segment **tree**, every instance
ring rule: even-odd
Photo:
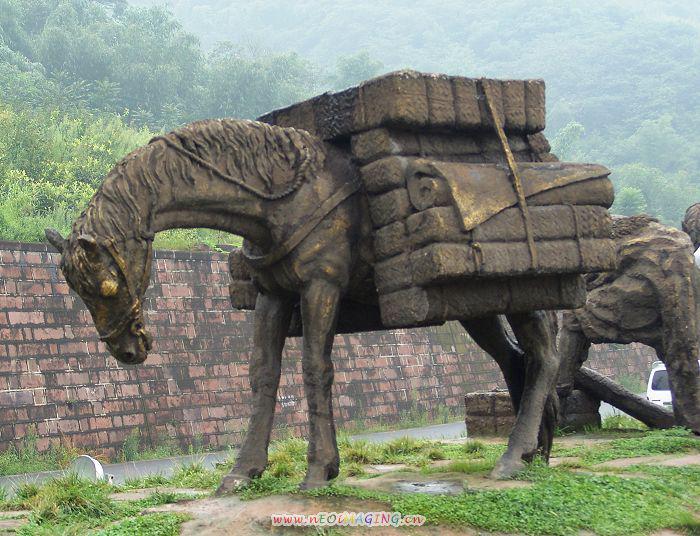
[[[199,113],[203,117],[229,117],[254,118],[263,113],[312,96],[316,88],[317,74],[309,63],[293,53],[283,54],[257,53],[228,44],[222,44],[208,57],[207,78],[207,87],[205,105]]]
[[[585,129],[581,123],[572,121],[559,131],[554,137],[551,142],[552,152],[558,156],[561,160],[572,161],[580,160],[582,155],[582,149],[581,145],[582,139],[585,133]]]
[[[346,88],[373,77],[380,73],[383,67],[382,62],[373,59],[367,51],[362,51],[355,54],[339,57],[336,63],[336,71],[332,77],[332,86],[336,89],[341,89]]]
[[[611,210],[614,214],[618,214],[628,216],[645,213],[647,210],[647,204],[643,192],[637,188],[628,186],[624,186],[616,191],[615,202]]]

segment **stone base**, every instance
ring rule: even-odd
[[[600,428],[601,424],[601,419],[599,411],[600,407],[600,401],[583,390],[575,389],[566,397],[561,399],[559,427],[569,429],[567,430],[581,431],[588,427]]]
[[[508,436],[515,422],[515,416],[509,394],[507,390],[495,390],[470,393],[465,396],[466,416],[465,420],[468,436]]]

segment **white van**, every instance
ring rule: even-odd
[[[649,401],[656,404],[671,408],[672,402],[668,376],[665,366],[662,361],[655,361],[652,366],[652,370],[649,377],[646,396]],[[697,361],[700,365],[700,360]]]
[[[647,399],[653,403],[664,406],[672,407],[672,401],[667,372],[664,364],[660,361],[656,361],[652,366],[652,370],[649,377],[647,389]]]

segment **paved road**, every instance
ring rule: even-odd
[[[153,475],[171,476],[177,468],[199,462],[207,468],[213,468],[216,464],[225,461],[229,454],[228,450],[198,455],[191,455],[174,457],[155,460],[149,460],[103,465],[104,473],[114,475],[114,484],[122,484],[128,480]],[[393,431],[356,435],[351,439],[362,439],[373,442],[381,442],[405,436],[420,439],[440,439],[466,437],[466,424],[462,421],[452,423]],[[49,471],[45,472],[0,477],[0,488],[5,488],[11,494],[22,482],[39,483],[51,478],[61,475],[64,471]]]
[[[228,451],[217,452],[197,455],[190,455],[159,459],[103,465],[104,473],[114,475],[114,484],[122,484],[127,480],[158,474],[168,477],[172,475],[178,467],[195,463],[201,463],[207,468],[213,468],[215,464],[224,461],[228,455]],[[20,483],[40,483],[44,481],[61,475],[65,471],[48,471],[44,472],[0,477],[0,488],[4,488],[11,493]]]
[[[198,455],[191,455],[174,457],[155,460],[148,460],[104,465],[104,472],[114,475],[114,484],[122,484],[127,480],[145,476],[158,474],[168,477],[172,475],[178,467],[195,463],[201,463],[207,468],[211,468],[226,459],[229,451],[223,451]],[[467,433],[464,421],[391,431],[355,435],[350,437],[355,440],[365,440],[371,442],[383,442],[402,437],[408,437],[418,439],[450,439],[466,437]],[[21,483],[26,482],[39,483],[50,478],[60,475],[63,471],[49,471],[38,473],[0,477],[0,488],[4,488],[11,493]],[[611,415],[622,414],[622,412],[606,403],[602,403],[600,410],[602,419]]]
[[[365,440],[371,442],[383,442],[402,437],[408,437],[416,439],[450,439],[466,437],[467,432],[464,420],[445,424],[434,425],[417,428],[411,428],[393,431],[381,432],[367,434],[363,434],[352,436],[352,440]]]

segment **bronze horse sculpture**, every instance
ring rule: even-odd
[[[339,474],[339,461],[331,400],[333,373],[331,354],[340,297],[363,292],[362,283],[373,270],[366,201],[360,194],[356,172],[348,154],[304,131],[239,120],[209,120],[196,122],[158,138],[122,159],[109,173],[66,239],[49,229],[46,237],[62,253],[61,267],[70,286],[81,296],[91,313],[101,339],[118,361],[132,366],[144,362],[152,345],[143,316],[142,301],[149,282],[154,233],[173,228],[207,227],[242,235],[254,252],[272,259],[268,267],[254,270],[260,291],[255,308],[254,348],[250,368],[253,410],[246,437],[234,468],[221,487],[226,491],[264,472],[280,373],[281,356],[293,306],[300,301],[303,326],[303,371],[309,418],[308,470],[302,488],[320,487]],[[461,322],[477,343],[494,357],[503,372],[518,414],[506,451],[492,472],[493,477],[510,477],[523,467],[523,459],[530,458],[540,449],[547,457],[557,417],[555,332],[545,313],[534,311],[507,316],[521,349],[507,334],[501,318],[494,316]]]
[[[613,218],[613,234],[620,263],[614,271],[586,275],[588,293],[586,302],[582,308],[563,312],[559,340],[559,349],[562,359],[557,389],[564,398],[573,390],[575,376],[587,358],[592,343],[611,343],[626,344],[640,342],[653,348],[668,371],[676,424],[687,427],[700,435],[700,374],[697,361],[700,348],[700,335],[698,321],[700,310],[700,275],[693,259],[694,246],[686,233],[660,223],[656,219],[643,215]],[[694,238],[699,237],[693,221],[691,208],[682,226]]]

